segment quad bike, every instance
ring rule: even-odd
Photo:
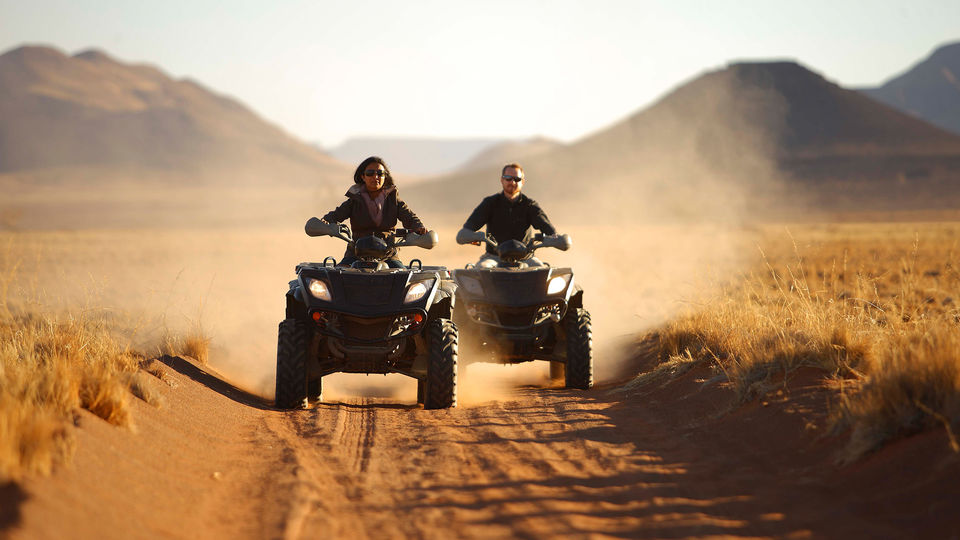
[[[549,360],[551,379],[563,379],[566,388],[589,389],[593,383],[592,335],[590,314],[583,307],[583,289],[575,284],[572,269],[529,265],[528,260],[538,248],[549,247],[566,251],[570,245],[569,235],[545,236],[539,233],[528,244],[512,239],[499,244],[483,232],[476,232],[464,229],[456,236],[459,244],[484,243],[498,252],[499,264],[495,267],[469,266],[452,272],[457,285],[454,319],[462,331],[461,337],[467,349],[483,351],[486,355],[481,360],[510,364],[539,360]]]
[[[391,268],[383,261],[398,247],[413,246],[430,249],[437,244],[437,233],[432,230],[422,236],[400,228],[391,235],[361,237],[354,242],[346,225],[328,224],[312,217],[305,225],[308,236],[329,236],[341,239],[352,245],[357,261],[348,267],[337,266],[334,257],[326,257],[322,263],[302,263],[296,266],[297,279],[290,282],[286,298],[286,317],[279,325],[275,404],[282,409],[306,407],[310,399],[321,401],[322,377],[334,373],[399,373],[418,380],[418,402],[429,410],[456,406],[458,331],[452,320],[455,286],[446,267],[424,266],[416,258],[405,268]]]

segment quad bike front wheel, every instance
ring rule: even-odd
[[[276,378],[275,405],[279,408],[284,409],[305,408],[307,404],[307,384],[306,363],[308,332],[308,328],[305,323],[296,319],[286,319],[279,324]]]
[[[458,330],[455,324],[448,319],[434,319],[428,328],[429,336],[429,352],[427,372],[427,378],[424,385],[423,403],[425,409],[437,409],[455,407],[457,399]]]
[[[593,367],[591,319],[588,311],[578,308],[569,312],[565,318],[566,329],[566,351],[565,384],[566,388],[589,389],[593,384]]]

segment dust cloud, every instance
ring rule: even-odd
[[[784,120],[776,102],[765,94],[767,124],[756,122],[756,115],[728,104],[751,102],[722,94],[734,91],[720,86],[700,100],[700,114],[692,117],[683,111],[684,102],[654,108],[604,132],[524,164],[527,179],[525,192],[540,202],[559,232],[570,234],[574,245],[567,253],[545,248],[537,256],[553,265],[572,267],[593,318],[596,379],[601,382],[620,374],[629,359],[636,334],[658,328],[688,306],[701,301],[755,256],[749,224],[782,190],[771,133]],[[341,256],[344,246],[338,239],[305,237],[301,224],[339,205],[351,179],[344,174],[342,190],[327,184],[311,190],[274,188],[229,190],[227,180],[212,188],[170,189],[166,198],[154,186],[139,198],[135,188],[110,194],[105,207],[94,201],[70,207],[79,214],[73,224],[84,223],[92,215],[114,212],[117,220],[95,221],[102,228],[4,233],[22,276],[29,276],[33,286],[19,285],[21,304],[100,305],[130,324],[138,346],[159,349],[165,335],[198,333],[211,339],[210,364],[233,383],[270,398],[273,394],[277,326],[284,315],[284,296],[297,263]],[[405,198],[427,225],[439,231],[442,243],[431,252],[408,247],[401,254],[402,259],[420,258],[427,264],[458,268],[480,256],[480,247],[455,245],[454,236],[476,201],[442,202]],[[492,399],[509,399],[519,385],[550,385],[544,361],[532,366],[469,365],[472,352],[463,350],[460,386],[461,403],[473,404]],[[336,376],[324,378],[324,396],[330,400],[360,395],[387,396],[405,402],[415,402],[416,382],[402,376]],[[39,191],[23,204],[32,209],[23,219],[28,225],[53,222],[70,229],[50,192]],[[470,186],[489,195],[499,190],[498,170],[491,173],[487,189]],[[165,201],[157,210],[148,201]]]

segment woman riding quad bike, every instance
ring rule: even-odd
[[[290,282],[286,298],[286,317],[279,325],[276,388],[276,405],[281,408],[306,407],[309,399],[321,400],[322,376],[337,372],[360,373],[399,373],[418,379],[418,400],[427,408],[443,408],[456,406],[456,387],[458,331],[452,320],[455,284],[444,266],[427,267],[415,259],[406,267],[397,257],[398,247],[415,246],[430,249],[437,243],[437,233],[428,230],[397,196],[392,177],[383,160],[373,155],[358,166],[346,201],[320,219],[311,217],[305,228],[307,235],[336,237],[348,243],[346,251],[338,266],[332,256],[319,263],[302,263],[296,266],[297,278]],[[354,231],[353,238],[348,227],[337,223],[349,219]],[[398,220],[413,230],[395,229]]]

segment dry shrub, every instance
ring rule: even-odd
[[[183,339],[181,351],[183,355],[196,359],[200,364],[206,364],[209,356],[209,346],[212,339],[200,333],[195,333],[187,336]]]
[[[61,308],[43,307],[47,297],[40,286],[44,264],[38,262],[33,270],[22,276],[23,261],[35,251],[40,261],[40,247],[35,236],[17,233],[0,238],[0,482],[32,473],[49,473],[55,465],[68,458],[73,448],[73,425],[81,407],[115,425],[132,427],[131,394],[155,406],[161,405],[161,397],[140,372],[146,361],[131,346],[142,321],[112,310],[73,307],[96,302],[58,299],[50,304]],[[76,248],[74,238],[64,238],[54,235],[53,239],[69,247],[68,255],[76,259],[78,254],[91,255],[84,250]],[[162,367],[153,365],[153,372],[170,385],[170,381]],[[184,343],[183,338],[172,337],[171,342]]]
[[[116,425],[130,425],[130,418],[128,403],[128,388],[121,381],[120,374],[109,367],[97,366],[83,372],[81,379],[80,394],[81,406],[103,419]]]
[[[185,336],[177,335],[167,333],[163,340],[162,353],[171,356],[191,357],[202,364],[206,364],[209,358],[209,348],[212,338],[205,336],[201,331],[195,331]]]
[[[122,374],[137,370],[137,361],[99,321],[82,318],[58,319],[52,316],[25,315],[0,319],[0,411],[0,430],[3,449],[0,453],[0,477],[10,477],[29,471],[47,473],[55,463],[70,454],[72,444],[68,428],[78,407],[86,408],[101,418],[118,425],[129,425],[130,420],[126,388],[121,384]]]
[[[878,352],[877,365],[870,371],[870,375],[855,393],[845,395],[836,416],[834,428],[838,430],[851,429],[850,442],[841,460],[848,462],[878,448],[887,441],[926,429],[940,427],[946,429],[953,451],[960,451],[953,426],[960,418],[960,337],[956,332],[940,328],[923,335],[896,336]]]
[[[687,350],[682,354],[678,354],[670,355],[651,370],[639,375],[622,387],[625,391],[649,385],[656,385],[661,386],[676,378],[681,376],[700,364],[704,363],[705,359],[703,356],[695,357]]]
[[[852,435],[843,460],[855,459],[896,436],[939,425],[951,432],[960,418],[960,345],[957,301],[960,297],[960,278],[955,249],[960,233],[959,225],[915,225],[917,233],[904,235],[897,225],[808,227],[802,231],[803,242],[785,241],[783,234],[767,234],[760,243],[765,247],[754,271],[743,275],[719,294],[658,330],[660,367],[637,381],[660,379],[664,373],[681,374],[693,363],[708,362],[727,377],[739,401],[751,400],[781,386],[800,366],[822,369],[825,378],[840,378],[848,382],[837,386],[841,394],[834,424],[839,429],[849,429]]]
[[[127,374],[124,384],[134,396],[155,407],[162,407],[164,403],[162,395],[151,386],[143,372],[136,372],[138,373]],[[161,381],[170,380],[164,371],[158,371],[155,369],[152,373],[160,373],[156,375]]]
[[[74,449],[73,440],[68,430],[68,425],[60,411],[51,407],[33,406],[26,406],[12,393],[0,391],[0,481],[19,477],[23,472],[50,473],[54,464],[63,461],[71,455]]]
[[[70,456],[73,446],[70,428],[77,410],[83,408],[115,425],[132,426],[129,396],[134,395],[153,405],[160,405],[160,396],[151,389],[139,372],[143,357],[133,352],[115,332],[106,317],[89,315],[67,316],[28,314],[22,315],[0,316],[0,480],[18,477],[25,473],[49,473],[54,465]]]

